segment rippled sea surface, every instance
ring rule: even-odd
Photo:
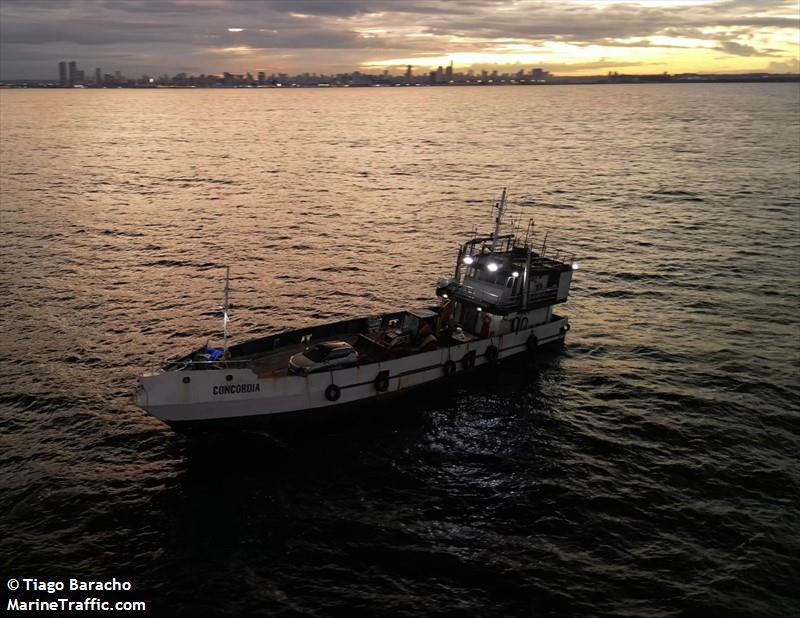
[[[151,615],[478,616],[785,616],[800,613],[800,469],[800,111],[798,84],[410,89],[163,91],[4,91],[0,94],[2,259],[0,267],[0,548],[3,600],[6,577],[128,579]],[[491,202],[507,184],[515,217],[535,219],[538,238],[576,253],[580,265],[565,312],[573,324],[564,349],[385,407],[372,407],[356,422],[288,439],[254,432],[187,440],[132,406],[136,374],[165,357],[218,337],[223,265],[232,265],[235,339],[351,316],[430,303],[436,279],[451,272],[458,244],[475,226],[490,227]]]

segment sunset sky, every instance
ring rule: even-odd
[[[631,73],[692,72],[799,72],[800,7],[795,0],[243,0],[0,0],[0,79],[56,79],[58,60],[76,60],[81,68],[101,67],[105,73],[120,70],[129,76],[187,73],[300,72],[399,71],[410,63],[419,73],[453,61],[457,71],[488,69],[504,72],[540,67],[560,75],[592,75],[615,71]]]

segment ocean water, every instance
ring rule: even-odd
[[[150,615],[379,616],[788,616],[800,613],[800,352],[800,89],[796,83],[620,86],[283,90],[0,91],[0,205],[3,257],[0,267],[0,600],[6,605],[6,578],[129,580],[134,590],[95,596],[146,600]],[[253,432],[188,440],[132,406],[136,375],[169,355],[218,339],[224,265],[232,266],[234,340],[345,317],[430,303],[435,281],[452,270],[458,244],[475,227],[490,229],[491,206],[504,185],[521,228],[533,217],[538,241],[574,254],[580,265],[565,312],[573,323],[564,348],[388,407],[369,408],[358,422],[290,438]]]

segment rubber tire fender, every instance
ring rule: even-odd
[[[445,377],[452,377],[456,372],[457,367],[455,362],[451,360],[447,360],[443,365],[443,370]]]
[[[498,363],[499,357],[499,351],[497,347],[493,345],[489,345],[485,351],[485,357],[487,361],[490,365],[494,365]]]
[[[378,373],[375,378],[374,383],[376,390],[381,393],[387,391],[389,387],[389,370],[383,370]]]
[[[325,391],[325,396],[328,400],[333,402],[338,400],[341,395],[341,389],[335,384],[330,384]]]
[[[538,344],[538,339],[535,334],[532,334],[527,338],[526,343],[528,351],[532,353],[535,352],[538,347],[539,343]]]
[[[475,359],[476,355],[474,349],[473,351],[467,352],[464,356],[461,361],[463,369],[468,370],[473,369],[475,365]]]

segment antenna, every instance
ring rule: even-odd
[[[502,218],[506,207],[507,187],[504,187],[501,198],[497,204],[498,212],[495,221],[495,229],[492,238],[492,245],[491,250],[493,254],[496,251],[498,239],[502,222]]]
[[[511,228],[511,237],[507,240],[506,249],[507,251],[511,248],[512,244],[516,239],[516,232],[518,220],[512,219]]]
[[[533,223],[533,219],[531,217],[528,222],[524,244],[526,248],[528,245],[528,240],[531,229]]]

